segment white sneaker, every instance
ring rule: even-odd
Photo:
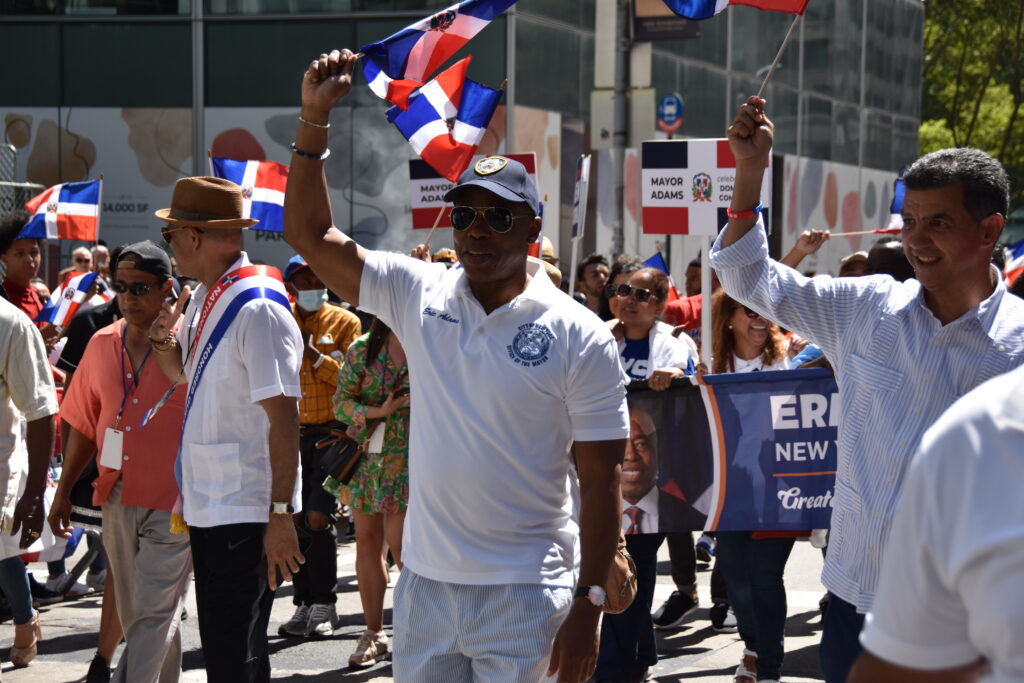
[[[290,636],[305,637],[309,635],[308,625],[309,619],[310,607],[304,604],[298,606],[292,617],[286,622],[279,627],[278,632],[280,636]]]
[[[76,581],[69,589],[61,589],[69,575],[66,572],[54,578],[48,578],[45,585],[48,589],[62,593],[67,596],[72,597],[77,597],[92,594],[95,589],[85,584]]]
[[[320,636],[330,636],[337,627],[339,623],[339,618],[336,612],[336,608],[334,604],[314,604],[309,609],[309,614],[306,628],[309,635]]]
[[[384,632],[376,633],[366,630],[359,638],[355,649],[348,662],[350,668],[366,668],[371,667],[386,657],[388,651],[389,643],[387,636]]]
[[[107,574],[107,570],[105,568],[96,574],[88,573],[86,577],[86,585],[93,589],[97,593],[101,593],[104,591]]]

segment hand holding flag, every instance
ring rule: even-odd
[[[302,111],[302,118],[315,124],[327,124],[330,111],[336,103],[350,92],[353,69],[358,58],[348,49],[334,50],[329,54],[321,54],[318,59],[312,61],[303,78],[301,91]]]
[[[754,164],[764,169],[773,144],[774,125],[765,114],[765,99],[750,96],[742,106],[727,132],[730,148],[738,166],[744,162],[757,162]]]

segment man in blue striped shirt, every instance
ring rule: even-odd
[[[709,257],[725,289],[733,298],[820,346],[834,365],[842,399],[838,463],[830,543],[822,579],[832,596],[825,619],[821,652],[822,665],[827,683],[843,683],[860,649],[857,637],[875,593],[884,548],[906,468],[925,430],[959,397],[980,383],[1024,363],[1024,302],[1007,294],[999,271],[990,264],[991,251],[1001,232],[1008,207],[1009,181],[1000,163],[977,149],[946,149],[920,158],[907,172],[902,241],[916,278],[900,283],[885,275],[856,278],[807,277],[770,259],[758,201],[764,170],[771,150],[774,126],[765,115],[763,99],[749,98],[727,131],[738,166],[728,222]]]

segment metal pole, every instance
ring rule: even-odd
[[[199,176],[204,173],[204,162],[207,157],[205,141],[205,123],[204,74],[205,66],[204,51],[203,10],[204,2],[200,0],[192,0],[192,62],[193,66],[192,111],[192,175]]]
[[[711,301],[712,295],[710,253],[715,237],[704,237],[701,258],[701,301],[702,305],[701,318],[701,335],[700,358],[710,373],[712,370],[712,320]]]
[[[628,26],[630,10],[629,0],[617,0],[616,12],[617,16],[616,27],[617,31],[614,82],[612,171],[615,202],[614,209],[612,247],[614,257],[624,252],[624,239],[625,151],[628,140],[628,112],[627,91],[629,80],[629,57],[630,43]]]
[[[516,10],[514,6],[507,11],[506,18],[506,70],[507,86],[505,90],[506,124],[506,153],[515,153],[515,118],[514,114],[517,78],[515,73],[516,61],[516,37],[517,23]]]

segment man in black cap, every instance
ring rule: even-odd
[[[624,386],[615,343],[607,326],[556,288],[536,263],[528,263],[527,254],[540,229],[538,190],[522,165],[499,155],[485,158],[468,168],[445,200],[453,201],[454,246],[463,268],[450,270],[400,255],[365,250],[333,226],[322,160],[326,158],[330,109],[349,91],[355,56],[347,50],[322,55],[307,69],[302,86],[302,105],[285,203],[285,236],[328,287],[348,301],[378,315],[403,340],[412,378],[410,454],[410,499],[402,552],[404,567],[394,595],[394,674],[402,681],[538,680],[557,671],[559,681],[584,681],[595,669],[599,615],[619,529],[619,477],[628,429]]]
[[[89,342],[62,405],[61,416],[69,425],[63,473],[48,519],[55,535],[71,535],[71,491],[97,450],[99,474],[94,484],[93,504],[102,507],[104,544],[110,564],[119,615],[127,643],[112,680],[171,683],[180,677],[182,655],[179,616],[191,574],[191,555],[188,536],[171,532],[170,517],[178,495],[173,468],[179,442],[185,391],[175,391],[165,406],[148,422],[145,413],[173,386],[153,358],[148,330],[172,292],[171,265],[166,253],[150,241],[125,246],[117,260],[113,285],[122,319],[97,331]],[[89,670],[104,668],[110,662],[104,658]]]

